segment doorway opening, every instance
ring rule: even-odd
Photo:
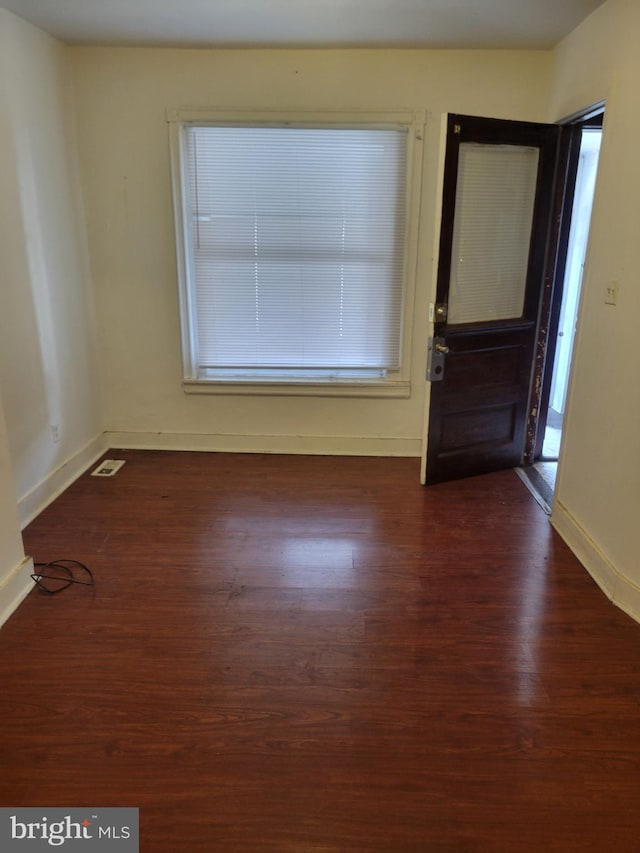
[[[533,456],[522,470],[524,481],[547,512],[551,511],[559,458],[571,363],[595,188],[602,133],[604,109],[600,106],[568,124],[567,175],[560,227],[560,244],[553,297],[550,308],[545,364],[542,376],[542,390],[537,418]]]
[[[582,131],[579,158],[571,216],[571,222],[554,359],[551,376],[551,383],[546,423],[541,456],[542,461],[558,461],[573,345],[591,216],[602,133],[602,128],[584,127]]]

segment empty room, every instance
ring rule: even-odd
[[[640,166],[637,155],[640,7],[635,0],[491,1],[449,0],[185,1],[3,0],[0,10],[0,181],[2,277],[0,355],[0,849],[102,848],[161,853],[184,851],[630,851],[638,850],[640,777],[640,410],[636,255]],[[587,143],[599,141],[573,321],[564,319],[562,294]],[[543,450],[555,354],[572,337],[559,442],[550,461]],[[543,496],[529,475],[538,462],[553,466],[553,480]]]

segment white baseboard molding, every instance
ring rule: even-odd
[[[109,431],[104,434],[108,448],[251,453],[309,455],[340,455],[406,457],[419,457],[421,452],[421,439],[386,437],[310,436],[288,435],[245,435],[125,432]]]
[[[6,622],[34,586],[34,582],[31,578],[31,574],[35,571],[32,557],[25,557],[0,583],[0,627]]]
[[[640,588],[622,574],[616,568],[562,503],[555,499],[550,521],[552,525],[579,560],[603,592],[612,602],[636,621],[640,623]]]
[[[47,476],[18,501],[18,511],[22,529],[28,525],[32,520],[90,466],[101,457],[107,448],[104,433],[101,433],[74,454],[65,462]]]

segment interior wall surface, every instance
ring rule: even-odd
[[[8,440],[15,479],[15,490],[23,521],[73,477],[101,440],[102,427],[90,273],[75,140],[74,95],[67,48],[48,35],[5,10],[0,10],[1,141],[2,145],[1,240],[3,265],[2,308],[2,334],[0,338],[0,390],[4,404]]]
[[[544,51],[297,50],[180,50],[152,48],[71,47],[77,97],[78,139],[95,293],[106,431],[111,445],[254,451],[419,455],[424,411],[428,304],[434,289],[432,255],[437,242],[438,178],[442,113],[454,112],[543,121],[548,107],[551,55]],[[411,336],[411,396],[407,399],[390,399],[184,394],[182,383],[177,281],[166,109],[181,107],[277,110],[415,110],[427,112],[419,212],[417,253],[409,260],[415,271],[415,298],[409,305]]]
[[[555,52],[550,119],[559,120],[601,100],[606,100],[605,120],[583,284],[557,484],[553,521],[610,597],[631,614],[640,619],[640,527],[640,446],[637,439],[640,417],[640,354],[637,331],[640,320],[640,284],[637,261],[638,225],[640,218],[640,160],[637,155],[637,140],[640,133],[640,112],[635,108],[640,67],[637,35],[640,31],[640,7],[635,0],[609,0],[559,45]],[[613,285],[617,291],[617,305],[605,303],[606,290]]]

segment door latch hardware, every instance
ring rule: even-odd
[[[443,380],[445,356],[449,351],[449,347],[445,343],[444,338],[440,337],[429,338],[428,346],[427,365],[427,371],[426,376],[427,380],[433,382]]]
[[[435,322],[441,322],[447,319],[447,303],[435,303]]]
[[[444,322],[447,318],[447,303],[429,303],[429,322]]]

